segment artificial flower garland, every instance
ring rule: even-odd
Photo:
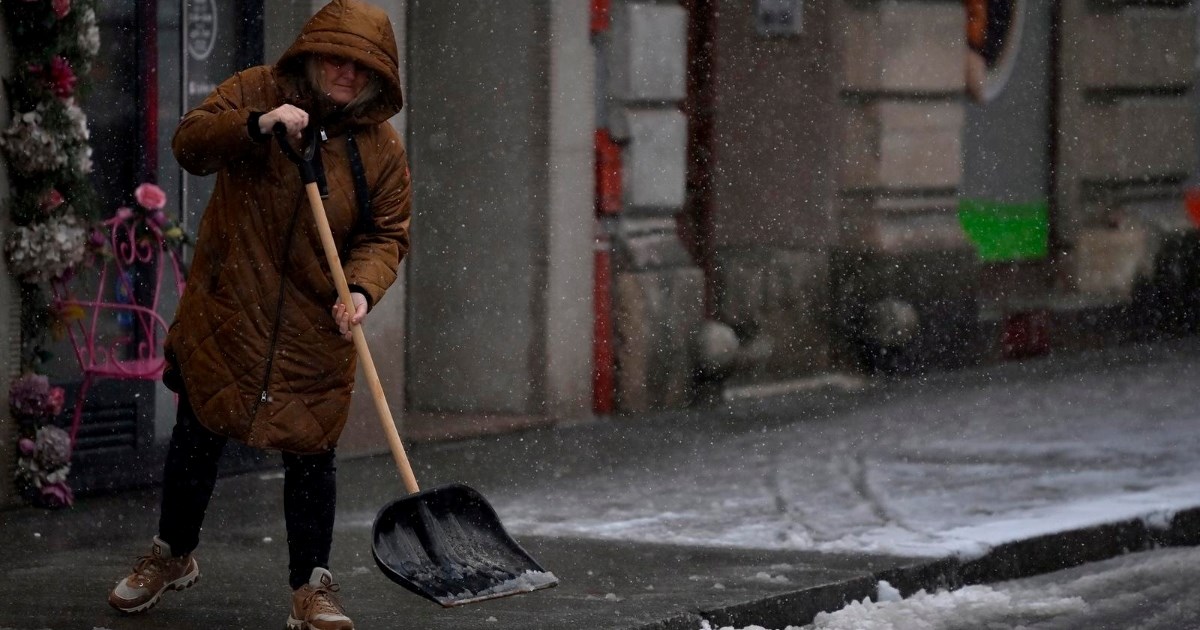
[[[46,358],[45,335],[53,317],[45,285],[69,274],[85,260],[89,245],[89,227],[96,215],[95,194],[88,177],[92,167],[87,118],[74,99],[85,92],[92,63],[101,48],[94,0],[5,0],[3,10],[14,55],[13,75],[4,82],[13,112],[10,124],[0,134],[0,147],[8,167],[12,193],[6,204],[14,227],[6,236],[3,247],[10,273],[19,281],[21,292],[21,376],[12,383],[9,393],[9,412],[18,425],[18,459],[15,477],[19,492],[32,503],[50,508],[71,505],[74,497],[68,482],[72,445],[67,432],[52,423],[64,407],[64,392],[37,371]]]

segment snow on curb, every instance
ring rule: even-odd
[[[878,597],[880,582],[884,582],[906,597],[923,590],[953,589],[1038,575],[1134,552],[1163,547],[1200,545],[1200,506],[1183,509],[1146,511],[1126,519],[1014,540],[1010,535],[979,557],[969,558],[955,555],[828,584],[728,606],[679,615],[650,624],[637,626],[635,630],[695,630],[706,623],[713,628],[762,626],[768,628],[783,628],[811,623],[820,612],[832,613],[853,602]]]

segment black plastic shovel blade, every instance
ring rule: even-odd
[[[388,578],[404,587],[445,607],[451,607],[553,587],[559,583],[557,577],[546,571],[508,535],[494,510],[482,495],[466,485],[454,484],[416,493],[390,503],[380,510],[373,525],[373,553],[376,563]]]

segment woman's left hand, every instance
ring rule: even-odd
[[[367,302],[366,298],[363,294],[356,292],[352,292],[351,296],[355,311],[352,315],[340,300],[333,306],[332,313],[335,320],[344,339],[348,340],[352,340],[352,327],[360,325],[365,318],[367,313]]]

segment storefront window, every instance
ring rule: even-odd
[[[102,214],[108,215],[118,206],[128,202],[133,189],[145,175],[148,153],[153,150],[153,144],[147,145],[146,108],[146,89],[141,77],[141,67],[145,59],[146,30],[141,25],[137,3],[131,0],[97,2],[96,9],[103,47],[92,67],[92,93],[82,102],[91,125],[94,168],[93,177]]]
[[[90,121],[94,166],[92,177],[100,210],[107,217],[119,206],[131,204],[133,191],[141,182],[155,182],[168,194],[167,212],[193,234],[214,179],[185,176],[171,154],[171,139],[181,115],[204,99],[217,83],[239,70],[262,62],[263,36],[263,0],[104,0],[95,7],[103,47],[92,69],[92,90],[82,102]],[[174,397],[152,382],[135,391],[123,382],[120,387],[97,387],[95,410],[85,413],[85,422],[94,422],[88,414],[105,413],[112,417],[114,407],[137,409],[120,417],[120,431],[161,443],[169,436],[174,417]],[[54,351],[64,359],[52,365],[51,376],[65,382],[79,378],[68,347]],[[173,290],[160,296],[160,310],[169,320],[178,299]],[[145,471],[130,470],[135,477]]]
[[[181,115],[201,102],[218,83],[237,71],[263,62],[263,0],[105,0],[97,8],[104,49],[93,70],[95,88],[85,105],[93,126],[96,169],[94,177],[102,207],[109,210],[128,201],[129,193],[142,181],[156,181],[172,199],[168,209],[193,230],[212,187],[212,178],[187,177],[171,157],[170,140]]]
[[[180,114],[200,104],[216,86],[236,72],[263,63],[263,0],[182,0],[182,21],[176,23],[182,38],[182,57],[175,80],[179,88],[173,96]],[[212,191],[214,177],[199,178],[177,171],[181,183],[180,198],[185,225],[195,226]]]

